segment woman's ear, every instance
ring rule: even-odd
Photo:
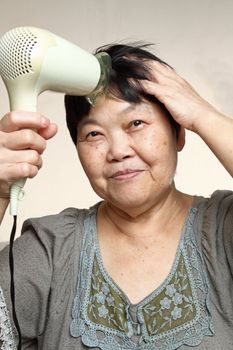
[[[185,144],[185,128],[181,126],[179,132],[178,136],[177,137],[177,151],[180,152],[183,148]]]

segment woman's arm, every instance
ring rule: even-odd
[[[219,160],[233,178],[233,119],[219,113],[213,113],[205,116],[204,123],[199,120],[198,119],[194,125],[194,131],[202,138]]]
[[[9,203],[9,198],[0,198],[0,225],[2,221],[4,216]]]
[[[143,84],[148,93],[152,94],[162,102],[173,117],[181,126],[198,134],[209,147],[229,173],[233,176],[233,119],[224,115],[217,110],[205,100],[191,87],[189,83],[182,78],[171,68],[157,62],[151,62],[150,66],[153,77],[153,81],[145,81]]]

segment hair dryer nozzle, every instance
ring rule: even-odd
[[[98,97],[105,93],[106,93],[107,90],[110,77],[111,67],[111,58],[108,53],[104,52],[100,52],[95,55],[95,56],[98,60],[101,68],[101,73],[98,85],[92,93],[86,96],[88,102],[93,106],[94,106],[96,102]]]

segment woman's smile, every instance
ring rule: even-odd
[[[136,177],[141,174],[144,170],[134,169],[125,169],[127,170],[119,171],[118,171],[113,174],[112,174],[110,178],[112,179],[120,182],[121,181],[130,180],[135,177]]]

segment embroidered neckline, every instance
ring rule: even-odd
[[[77,337],[81,336],[84,344],[91,347],[98,347],[103,350],[135,349],[140,350],[172,350],[184,344],[193,346],[199,344],[205,335],[213,335],[213,326],[208,304],[208,287],[206,275],[203,271],[203,261],[195,240],[192,225],[196,212],[195,208],[191,209],[185,223],[172,267],[169,274],[162,284],[136,305],[132,305],[127,297],[111,278],[104,267],[98,243],[96,228],[96,217],[97,205],[90,210],[85,222],[85,234],[83,240],[83,248],[80,258],[80,269],[76,295],[74,302],[70,331],[72,336]]]
[[[5,299],[2,290],[0,286],[0,349],[3,350],[16,350],[16,347],[10,321],[9,314],[5,301]]]
[[[123,296],[123,297],[129,305],[135,308],[140,308],[142,304],[143,305],[147,304],[148,300],[154,299],[153,298],[157,295],[161,293],[161,292],[171,279],[172,279],[174,271],[179,263],[181,247],[183,241],[183,237],[185,232],[185,223],[182,229],[181,235],[176,252],[175,257],[169,272],[167,276],[163,282],[156,288],[139,302],[135,304],[131,303],[128,297],[111,277],[105,268],[100,250],[99,240],[98,239],[96,221],[93,220],[92,222],[94,226],[93,235],[93,239],[96,252],[96,257],[98,261],[99,266],[103,275],[106,280],[115,291]]]

